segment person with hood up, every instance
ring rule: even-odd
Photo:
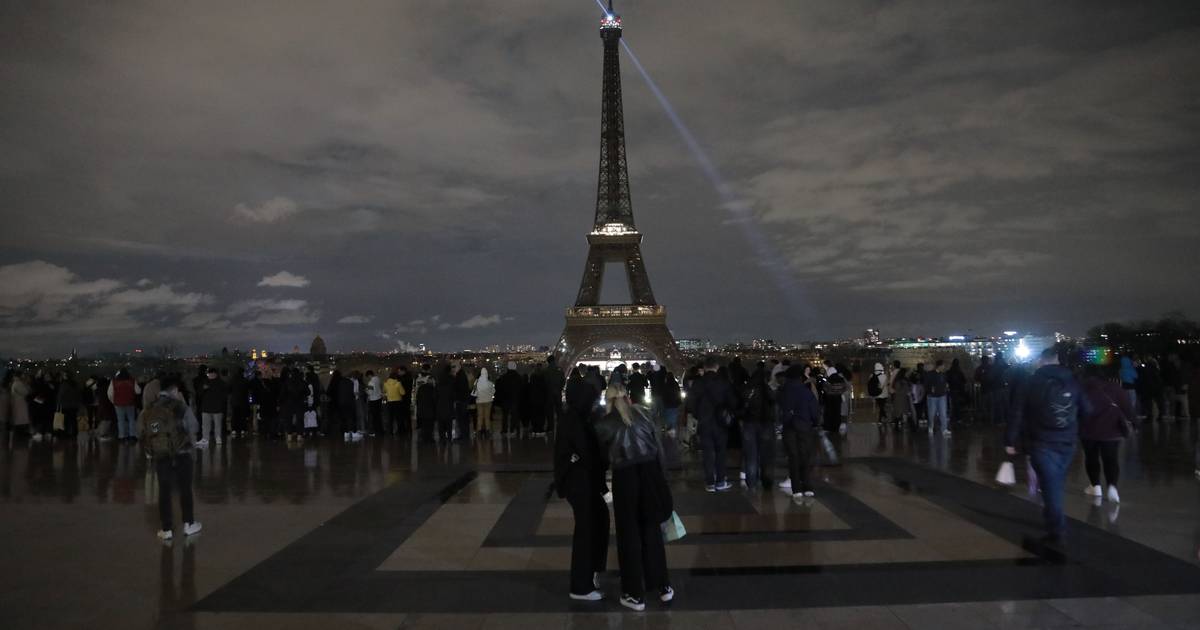
[[[486,368],[480,368],[479,375],[475,382],[472,394],[475,400],[477,418],[476,427],[480,436],[488,435],[490,438],[493,434],[491,428],[493,400],[495,396],[496,386],[490,379]]]
[[[877,424],[881,428],[886,426],[888,419],[888,400],[890,396],[889,385],[890,380],[882,363],[876,362],[867,386],[868,396],[872,397],[877,413]]]

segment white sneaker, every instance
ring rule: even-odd
[[[805,496],[803,492],[796,492],[791,495],[795,499],[801,499]]]
[[[1108,485],[1107,496],[1108,501],[1115,503],[1119,503],[1120,499],[1118,491],[1116,486]]]
[[[934,434],[934,430],[931,425],[928,429],[928,435],[932,436]]]
[[[662,603],[667,603],[673,600],[674,596],[674,591],[672,587],[668,586],[660,592],[659,598]]]
[[[198,533],[201,531],[202,527],[201,523],[197,522],[193,522],[191,523],[185,524],[184,531],[185,535],[190,536]]]
[[[343,435],[343,440],[346,441],[350,441],[352,435],[348,432],[344,432]]]
[[[1097,497],[1102,496],[1102,487],[1098,485],[1084,487],[1084,494],[1090,496],[1095,496]]]
[[[945,437],[950,437],[952,432],[948,429],[944,429],[942,432],[942,436]]]
[[[732,484],[727,481],[722,481],[715,485],[715,491],[722,492],[728,490],[732,488]]]
[[[168,541],[172,540],[173,536],[173,532],[170,530],[162,530],[157,532],[157,536],[160,540],[164,541]]]
[[[840,435],[846,435],[848,430],[848,424],[844,422],[843,421],[840,425],[838,430]]]
[[[632,610],[640,612],[645,610],[645,604],[642,599],[633,597],[628,595],[622,595],[620,599],[620,604]]]
[[[739,473],[739,476],[740,480],[745,481],[747,477],[746,473],[743,471]]]
[[[203,449],[207,447],[208,445],[208,440],[204,439],[200,439],[202,440],[197,441],[195,445],[195,447],[199,449]]]
[[[38,442],[42,441],[43,437],[41,433],[34,433],[31,437],[32,441],[37,442]]]
[[[589,601],[599,601],[603,599],[603,593],[598,590],[593,590],[592,592],[585,594],[570,593],[569,595],[572,600]]]
[[[778,488],[782,490],[791,490],[792,486],[792,482],[791,482],[790,478],[782,481],[777,484]]]
[[[219,437],[215,439],[215,444],[218,445],[222,445],[223,443],[222,439]]]
[[[808,490],[803,493],[806,498],[810,498],[815,497],[815,492],[810,490]]]

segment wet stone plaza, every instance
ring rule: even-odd
[[[619,586],[615,544],[599,584],[609,599],[595,604],[566,598],[572,523],[570,508],[551,491],[552,438],[501,438],[435,446],[415,445],[406,437],[377,438],[354,444],[324,438],[297,446],[250,437],[200,452],[195,465],[196,513],[204,531],[166,547],[157,540],[156,483],[137,447],[113,444],[6,444],[0,456],[0,558],[0,628],[533,628],[933,628],[1200,628],[1200,488],[1190,459],[1197,428],[1185,422],[1151,425],[1124,448],[1120,505],[1083,495],[1086,480],[1079,454],[1068,476],[1068,555],[1052,557],[1028,541],[1040,534],[1040,506],[1019,469],[1017,485],[1008,489],[991,482],[1003,453],[996,428],[962,427],[950,438],[884,431],[860,421],[839,441],[842,465],[819,467],[815,498],[798,502],[779,490],[705,493],[696,454],[672,439],[670,484],[688,535],[666,547],[676,599],[670,606],[651,601],[643,614],[616,605]],[[737,479],[738,451],[731,450],[729,476]]]

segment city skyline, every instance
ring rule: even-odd
[[[9,87],[0,98],[0,201],[6,228],[0,236],[0,355],[172,344],[184,350],[229,346],[305,347],[318,332],[335,348],[479,347],[499,343],[554,344],[576,288],[594,208],[601,57],[595,4],[522,0],[497,11],[478,1],[445,6],[361,7],[352,14],[324,5],[97,6],[45,3],[0,9],[0,75]],[[773,2],[729,9],[716,21],[703,5],[673,2],[620,4],[626,39],[672,108],[668,111],[622,51],[631,190],[657,292],[678,338],[805,340],[849,338],[873,327],[893,336],[1011,329],[1079,334],[1094,324],[1200,311],[1200,297],[1186,291],[1198,267],[1193,251],[1200,229],[1196,187],[1200,9],[1183,2],[1087,9],[1026,3],[847,3],[829,7]]]

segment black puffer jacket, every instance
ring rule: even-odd
[[[660,461],[661,444],[656,428],[641,412],[638,408],[630,406],[633,417],[633,425],[626,425],[617,411],[613,408],[600,420],[596,422],[595,429],[602,451],[607,454],[609,465],[615,469],[650,461]]]

